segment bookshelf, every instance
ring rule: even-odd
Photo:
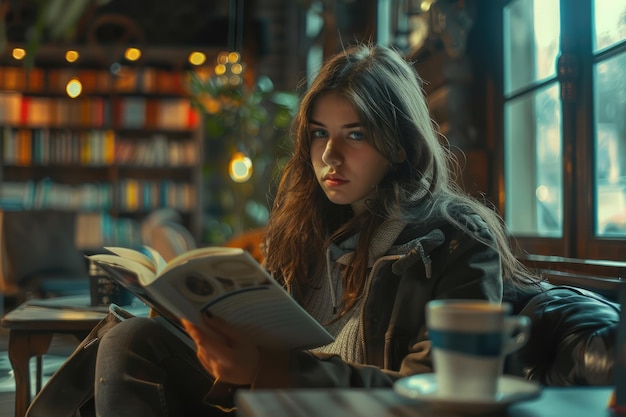
[[[185,71],[145,66],[125,70],[119,75],[108,70],[91,68],[75,70],[57,67],[45,68],[36,66],[28,70],[19,65],[0,64],[0,209],[65,209],[83,212],[104,212],[115,218],[129,217],[139,220],[155,209],[172,208],[181,213],[186,225],[197,239],[200,231],[202,131],[198,113],[194,109],[185,87]],[[75,77],[82,83],[82,95],[71,99],[65,92],[66,84]]]

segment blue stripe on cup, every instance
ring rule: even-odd
[[[455,331],[439,330],[429,329],[430,339],[434,348],[466,354],[478,356],[491,357],[499,356],[502,350],[502,335],[500,332],[488,333],[471,333]]]

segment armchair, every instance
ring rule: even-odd
[[[626,263],[621,262],[527,255],[522,261],[545,280],[544,290],[530,296],[516,294],[510,295],[508,301],[513,302],[516,313],[528,316],[531,320],[531,333],[528,343],[509,358],[509,367],[516,370],[508,373],[520,374],[541,384],[554,386],[609,385],[613,384],[621,306],[618,294],[621,279],[626,271]]]
[[[620,306],[597,294],[584,289],[568,286],[555,286],[533,297],[519,313],[531,318],[531,334],[528,342],[518,353],[520,361],[524,364],[523,375],[544,385],[563,386],[612,385],[617,343],[617,334],[619,326]]]
[[[88,265],[81,250],[76,247],[76,213],[69,211],[45,210],[21,210],[19,211],[0,211],[0,295],[15,297],[19,300],[34,297],[48,297],[58,295],[89,294]]]

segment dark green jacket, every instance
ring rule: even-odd
[[[493,248],[493,237],[483,220],[475,215],[462,215],[461,219],[471,233],[464,232],[445,220],[426,228],[406,226],[389,252],[374,263],[365,288],[365,297],[361,312],[362,340],[365,364],[356,364],[343,361],[338,356],[307,352],[293,352],[290,359],[291,379],[294,387],[389,387],[400,377],[418,373],[432,372],[430,346],[425,327],[425,304],[432,299],[451,298],[487,299],[498,302],[502,300],[502,273],[499,253]]]

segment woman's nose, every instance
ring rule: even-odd
[[[330,166],[335,166],[341,164],[342,157],[336,141],[331,138],[326,142],[326,147],[322,156],[322,159],[324,163]]]

